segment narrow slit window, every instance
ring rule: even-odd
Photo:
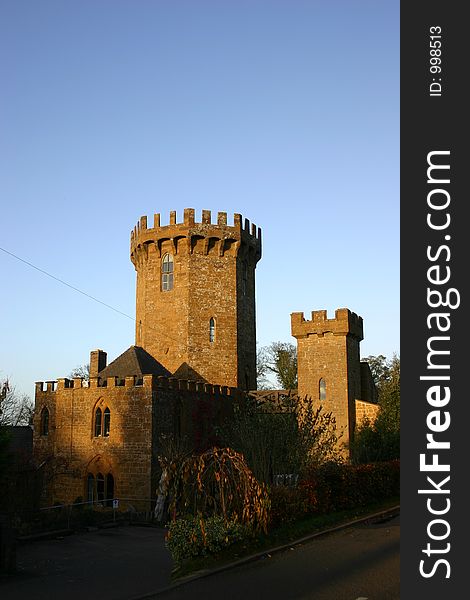
[[[162,260],[162,278],[161,285],[162,291],[169,291],[173,289],[174,277],[174,268],[173,259],[172,255],[167,253],[164,256]]]
[[[213,318],[211,318],[209,322],[209,339],[210,343],[213,343],[215,340],[215,319]]]
[[[41,426],[40,430],[42,436],[47,436],[49,432],[49,411],[47,408],[43,408],[42,412],[41,413]]]
[[[324,379],[322,378],[321,377],[319,384],[319,399],[322,400],[326,400],[326,383]]]

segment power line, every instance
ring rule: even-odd
[[[71,289],[117,313],[135,322],[137,322],[135,318],[121,311],[110,305],[87,293],[61,279],[42,269],[0,246],[0,250],[21,262],[43,274],[66,286]],[[161,335],[174,342],[179,343],[179,340],[171,337],[164,331],[158,331],[156,327],[147,325],[148,328],[152,329]]]
[[[53,279],[75,291],[116,312],[134,321],[136,320],[129,315],[119,310],[89,294],[53,275],[29,262],[1,247],[0,249],[7,254],[40,272],[45,275]]]

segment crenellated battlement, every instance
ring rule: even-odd
[[[136,376],[131,376],[121,379],[117,377],[109,377],[103,380],[98,377],[92,377],[88,383],[84,379],[78,378],[71,379],[65,378],[60,378],[54,381],[48,381],[44,382],[40,381],[35,383],[36,396],[66,391],[67,392],[81,389],[88,390],[119,387],[130,388],[171,389],[186,392],[197,392],[217,396],[226,396],[237,397],[242,392],[237,388],[207,383],[203,381],[199,381],[180,379],[173,377],[158,376],[150,374],[139,378]]]
[[[148,227],[148,221],[147,216],[142,216],[137,224],[131,232],[130,248],[132,262],[136,266],[139,251],[147,252],[148,246],[154,244],[158,255],[161,256],[162,242],[170,241],[173,248],[173,253],[177,254],[182,248],[190,254],[194,252],[197,245],[202,248],[204,254],[208,254],[209,250],[215,246],[220,257],[229,251],[238,255],[240,248],[252,250],[257,262],[261,257],[261,229],[247,219],[243,219],[241,214],[235,213],[233,217],[233,225],[228,224],[226,212],[217,212],[217,222],[213,222],[211,210],[202,210],[201,222],[196,221],[195,208],[185,208],[183,214],[183,220],[178,223],[176,211],[170,211],[169,224],[162,226],[159,212],[153,215],[153,227]]]
[[[311,316],[311,320],[305,320],[303,312],[291,313],[291,332],[294,337],[299,338],[306,337],[312,335],[323,335],[327,333],[331,333],[335,335],[349,335],[360,341],[363,339],[363,319],[355,313],[346,308],[340,308],[335,311],[335,318],[327,319],[327,310],[312,311]]]
[[[256,266],[261,256],[261,229],[237,212],[230,217],[226,212],[196,211],[192,208],[185,208],[178,216],[176,211],[169,212],[169,221],[163,221],[159,213],[155,214],[152,222],[143,215],[131,233],[130,257],[136,271],[136,346],[141,347],[170,372],[185,377],[187,372],[178,370],[183,365],[193,373],[194,378],[245,389],[256,386],[255,275]]]

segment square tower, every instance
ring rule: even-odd
[[[298,361],[298,395],[302,397],[309,396],[328,412],[332,412],[336,419],[338,433],[342,432],[340,444],[347,448],[354,432],[356,407],[354,402],[361,397],[361,373],[359,344],[363,337],[363,319],[345,307],[335,311],[335,318],[328,319],[326,310],[313,311],[311,320],[305,320],[303,313],[291,313],[291,333],[297,339]]]

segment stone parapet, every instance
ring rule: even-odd
[[[133,376],[122,379],[115,377],[109,377],[104,380],[97,378],[92,378],[88,384],[84,379],[76,378],[72,379],[64,378],[59,378],[57,381],[35,382],[36,395],[53,393],[59,391],[75,390],[83,388],[109,388],[120,387],[133,388],[131,387],[158,389],[170,389],[187,392],[200,392],[215,396],[227,396],[236,397],[243,393],[239,388],[232,387],[192,380],[161,376],[149,374],[140,378]]]
[[[327,319],[327,310],[312,311],[311,316],[311,320],[305,320],[303,312],[291,313],[291,332],[294,337],[299,338],[314,335],[318,335],[322,336],[328,333],[335,335],[348,335],[360,341],[363,339],[363,319],[355,313],[346,308],[340,308],[335,311],[335,318]]]
[[[175,255],[184,248],[190,255],[194,252],[196,245],[200,246],[203,239],[203,253],[207,254],[215,245],[220,256],[228,252],[237,254],[242,246],[254,252],[256,262],[261,258],[261,229],[247,219],[243,219],[240,214],[235,213],[233,219],[233,225],[228,225],[226,212],[217,212],[217,223],[212,223],[211,211],[203,209],[201,222],[197,222],[195,218],[195,209],[191,208],[184,209],[183,222],[177,222],[176,211],[171,211],[169,225],[161,225],[160,213],[155,213],[153,221],[153,227],[149,228],[147,222],[147,216],[143,216],[131,232],[130,250],[132,263],[136,266],[142,252],[146,253],[150,244],[154,244],[158,255],[161,256],[161,249],[163,241],[170,241]]]

